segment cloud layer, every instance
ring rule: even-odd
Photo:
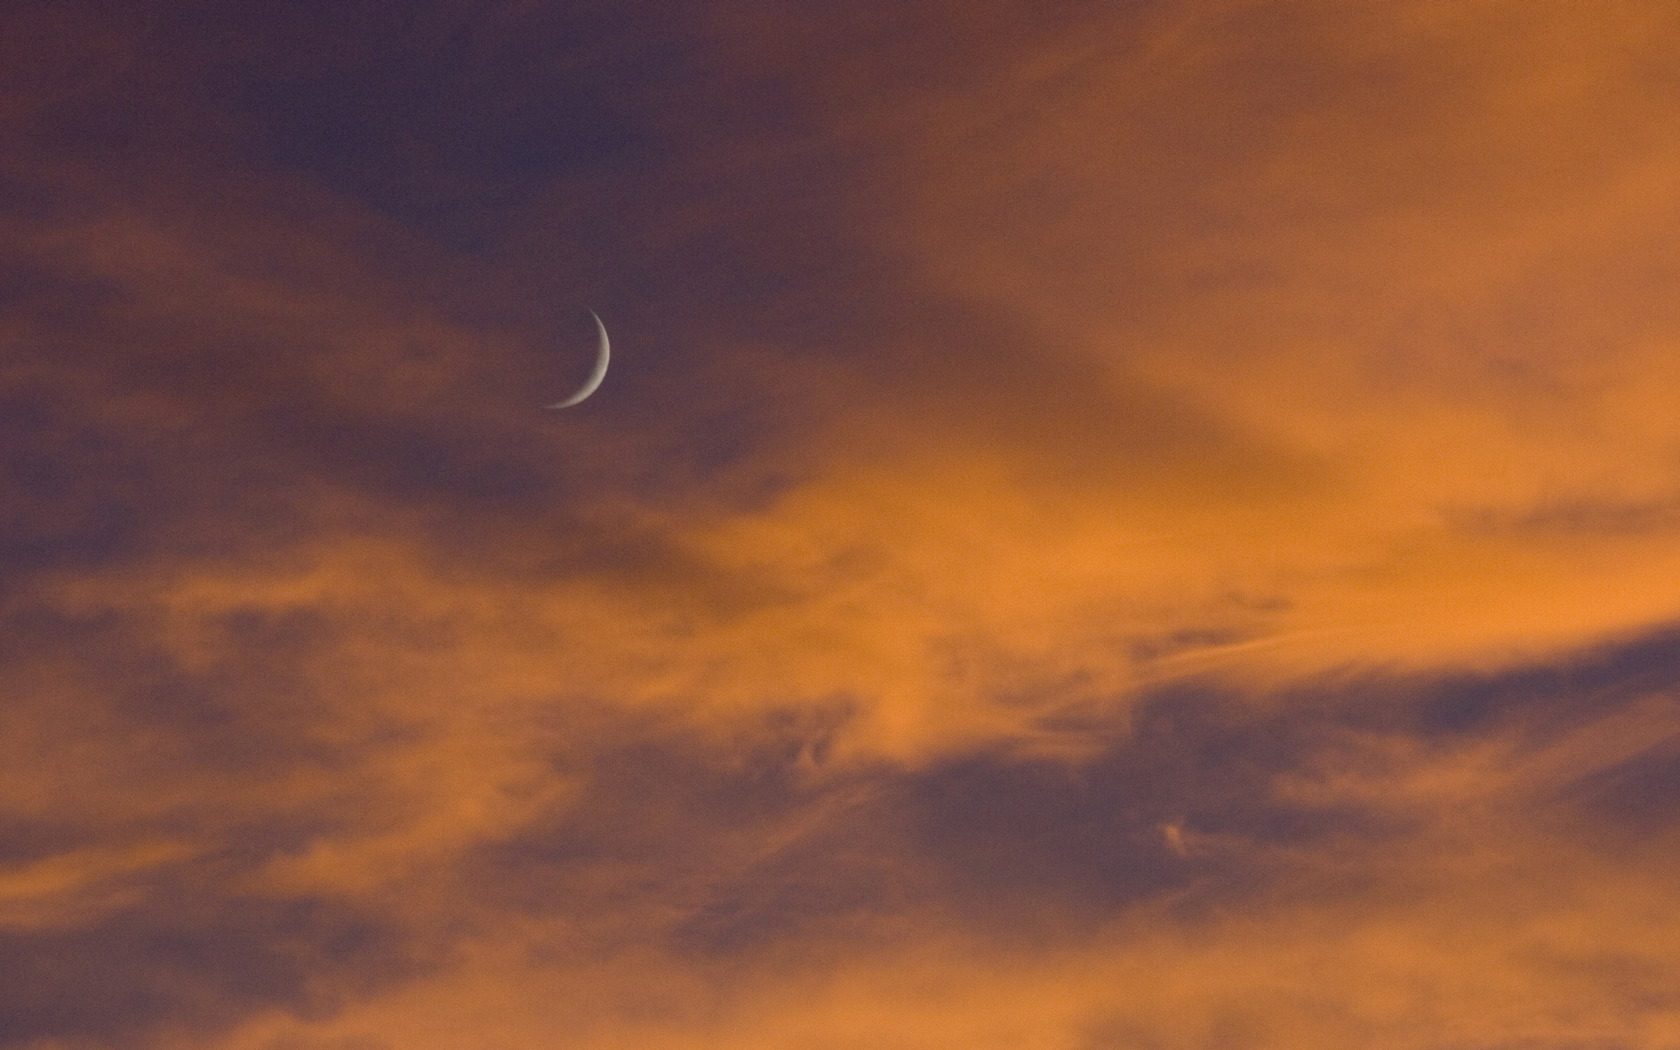
[[[0,32],[0,1047],[22,1050],[557,1050],[561,1048],[1647,1048],[1680,1044],[1680,938],[1670,901],[1680,846],[1679,444],[1673,126],[1680,17],[1659,2],[1542,11],[1489,3],[1264,3],[855,5],[843,14],[772,2],[117,4],[22,4]],[[590,307],[614,333],[608,385],[574,411],[542,412],[589,365]]]

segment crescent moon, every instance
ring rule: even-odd
[[[607,331],[597,314],[590,312],[595,321],[598,333],[598,344],[597,357],[592,370],[580,389],[566,400],[547,406],[551,409],[561,409],[573,406],[583,401],[596,391],[603,381],[608,369],[610,354],[610,345]]]

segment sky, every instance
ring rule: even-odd
[[[10,0],[0,21],[0,1049],[30,1050],[1675,1050],[1680,1039],[1680,266],[1680,8],[1666,0],[1554,5],[1496,0],[860,0],[835,6],[780,0]],[[597,394],[557,413],[593,363],[594,310],[613,336],[613,365]]]

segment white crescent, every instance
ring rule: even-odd
[[[595,321],[598,333],[598,344],[597,357],[591,372],[579,390],[567,399],[546,407],[553,409],[562,409],[578,404],[593,394],[603,381],[608,369],[610,354],[610,345],[608,335],[603,324],[597,315],[590,311]]]

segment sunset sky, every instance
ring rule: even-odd
[[[0,1050],[1675,1050],[1680,1047],[1680,5],[1670,0],[1103,0],[5,0],[0,17]],[[613,336],[613,368],[593,398],[553,412],[591,367],[594,310]]]

